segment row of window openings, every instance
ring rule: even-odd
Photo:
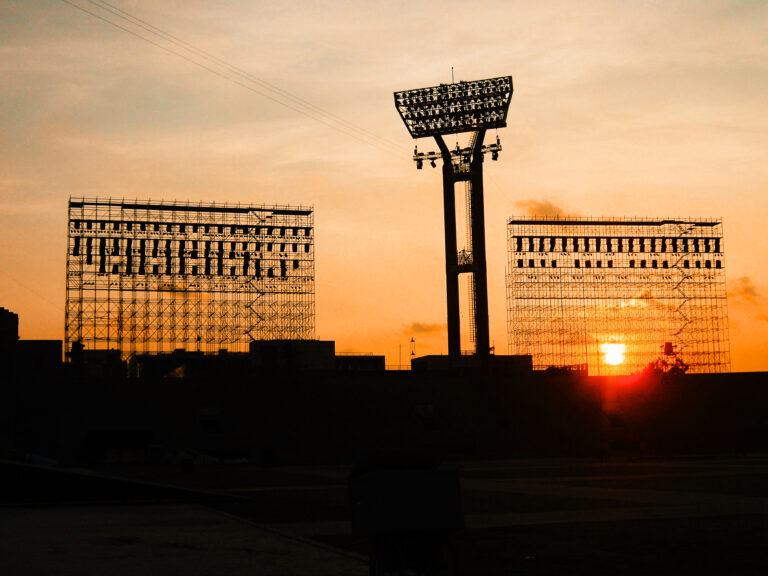
[[[185,260],[181,257],[176,268],[172,258],[168,257],[164,265],[152,264],[148,271],[144,260],[140,259],[137,267],[134,272],[132,257],[126,258],[124,269],[121,272],[119,264],[108,265],[107,258],[103,257],[99,259],[98,274],[106,274],[109,268],[112,274],[123,274],[131,275],[135,273],[139,275],[151,274],[205,276],[225,276],[225,267],[222,260],[213,261],[207,259],[203,267],[194,265],[188,270]],[[262,270],[261,261],[257,259],[251,261],[246,253],[242,266],[228,266],[229,276],[253,276],[258,279],[263,277],[272,278],[278,273],[271,267],[266,268],[266,272]],[[280,259],[280,277],[288,277],[288,261]],[[292,269],[297,270],[300,266],[300,260],[292,260]],[[215,265],[215,270],[211,265]]]
[[[704,260],[703,267],[707,269],[712,269],[712,260]],[[529,259],[527,267],[532,268],[537,267],[535,259]],[[649,263],[645,260],[639,260],[639,268],[647,268]],[[659,264],[658,260],[651,260],[650,267],[654,269],[658,268]],[[691,268],[691,261],[687,260],[683,260],[683,268],[687,269]],[[693,267],[698,268],[702,268],[702,260],[697,260],[693,262]],[[714,267],[721,270],[722,266],[721,260],[714,260]],[[551,260],[549,268],[558,268],[558,260]],[[524,268],[524,259],[517,259],[517,268]],[[547,260],[541,259],[538,267],[544,268],[547,267]],[[592,268],[592,261],[584,260],[584,268]],[[661,268],[665,269],[669,268],[669,261],[661,261]],[[636,260],[629,260],[629,268],[635,268],[637,263]],[[575,268],[581,268],[581,261],[577,259],[573,261]],[[603,261],[595,261],[596,268],[603,268]],[[613,261],[608,260],[606,263],[606,268],[613,268]]]
[[[720,238],[632,237],[513,237],[517,252],[542,252],[547,251],[554,252],[558,251],[563,252],[653,252],[658,253],[667,252],[720,253]]]
[[[89,230],[96,229],[106,231],[133,231],[134,226],[141,231],[192,233],[247,234],[285,237],[286,236],[302,236],[309,237],[311,233],[311,227],[272,227],[229,225],[176,224],[164,223],[75,220],[74,220],[72,224],[75,230]]]
[[[243,252],[249,250],[248,242],[199,241],[203,246],[203,256],[222,254],[226,252],[226,245],[229,244],[229,258],[241,257],[241,253],[237,251],[239,243]],[[108,252],[108,244],[112,245],[110,255],[117,256],[121,255],[121,238],[100,238],[99,243],[99,254],[103,256]],[[197,240],[189,241],[190,250],[186,251],[187,242],[181,239],[178,243],[178,256],[187,256],[194,259],[199,257],[198,248],[199,244]],[[155,239],[151,241],[151,257],[157,258],[160,253],[164,255],[172,251],[172,240],[164,240],[164,248],[160,247],[160,240]],[[81,253],[81,237],[73,237],[72,255],[78,257]],[[290,245],[290,251],[299,253],[299,244],[295,243],[291,244],[281,243],[279,247],[279,252],[286,252],[286,248]],[[147,251],[147,239],[139,239],[138,254],[144,257]],[[87,256],[91,255],[93,248],[93,238],[87,236],[85,244],[85,252]],[[133,252],[133,239],[129,238],[125,240],[124,254],[128,255]],[[262,242],[257,242],[251,245],[255,252],[260,252],[262,248]],[[265,243],[265,251],[272,252],[273,247],[277,248],[278,244]],[[302,244],[304,253],[310,253],[310,244]]]

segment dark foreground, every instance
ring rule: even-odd
[[[100,469],[97,474],[130,479],[131,483],[105,483],[88,475],[70,479],[38,470],[22,485],[4,491],[0,517],[0,574],[368,574],[369,540],[351,533],[346,479],[350,469],[342,466],[285,467],[266,470],[248,465],[198,464],[193,467],[135,467]],[[466,527],[452,536],[459,574],[768,574],[768,455],[729,455],[669,459],[569,458],[454,463],[459,470]],[[6,464],[3,476],[24,480],[17,470]]]

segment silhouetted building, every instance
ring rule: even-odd
[[[336,370],[345,372],[358,371],[382,371],[386,369],[386,361],[385,356],[381,355],[367,354],[338,354],[335,358],[335,366]]]
[[[126,369],[126,363],[122,357],[121,351],[116,349],[102,350],[93,350],[83,349],[79,342],[73,342],[69,355],[70,363],[79,377],[104,382],[124,380],[127,376]]]
[[[4,348],[13,344],[19,339],[19,320],[17,314],[3,307],[0,307],[0,345]]]
[[[335,347],[335,341],[305,340],[259,340],[250,342],[249,353],[252,368],[307,370],[334,370],[336,366]]]
[[[0,355],[3,365],[3,369],[7,374],[14,373],[18,375],[31,375],[47,373],[57,370],[61,364],[62,358],[62,340],[19,340],[19,316],[5,308],[0,308]]]
[[[490,355],[485,363],[480,359],[472,355],[463,356],[457,359],[446,355],[428,355],[411,358],[411,369],[416,372],[431,371],[449,371],[465,369],[476,369],[484,366],[494,374],[512,374],[528,372],[532,371],[532,359],[530,355]]]
[[[131,378],[158,379],[208,378],[217,379],[228,377],[237,377],[241,379],[250,372],[249,354],[245,352],[233,353],[221,349],[217,354],[207,354],[179,349],[170,353],[156,354],[137,354],[130,357],[128,361],[128,373]]]
[[[61,340],[19,340],[16,345],[16,356],[15,360],[18,365],[25,366],[28,371],[41,371],[50,372],[58,369],[62,362],[63,344]]]
[[[681,366],[687,365],[690,372],[728,372],[730,367],[722,225],[721,219],[573,218],[512,218],[508,224],[508,251],[507,298],[510,353],[531,354],[536,368],[587,366],[590,374],[625,374],[637,372],[661,358],[672,359]]]
[[[248,352],[243,353],[221,350],[215,354],[207,354],[179,349],[167,354],[135,354],[128,359],[128,373],[131,378],[156,379],[211,379],[234,378],[239,380],[256,381],[259,373],[265,371],[335,371],[348,372],[385,370],[385,357],[377,355],[335,355],[335,342],[312,340],[268,340],[251,342]]]

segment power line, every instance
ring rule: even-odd
[[[27,291],[32,294],[38,297],[42,301],[54,308],[58,311],[62,311],[63,307],[54,303],[46,297],[41,294],[27,284],[18,279],[14,276],[1,269],[0,270],[0,274],[6,277],[15,282]]]
[[[69,0],[60,0],[64,3],[167,52],[176,56],[221,78],[229,81],[287,108],[323,124],[354,139],[394,155],[401,156],[395,149],[395,145],[378,137],[374,138],[362,128],[353,129],[349,127],[354,125],[346,121],[335,120],[332,114],[323,112],[319,107],[298,104],[299,98],[295,97],[293,102],[286,97],[278,93],[272,95],[230,75],[214,68],[194,58],[179,52],[122,25],[85,8]],[[155,35],[194,54],[192,48],[186,48],[179,42],[172,41],[155,32]],[[207,59],[215,64],[214,56]],[[219,65],[229,67],[234,70],[234,66],[223,64]],[[272,89],[273,93],[281,89]],[[244,76],[241,71],[238,76]],[[129,18],[122,19],[130,22]],[[248,79],[251,83],[256,81]],[[312,107],[317,108],[315,112]]]
[[[121,18],[141,27],[141,28],[201,57],[205,60],[227,68],[237,75],[297,104],[325,117],[341,124],[348,128],[400,150],[400,144],[380,136],[316,105],[252,74],[247,71],[187,42],[182,39],[103,0],[87,0],[93,5],[106,10]]]

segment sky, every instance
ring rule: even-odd
[[[0,5],[0,305],[19,314],[21,338],[63,338],[68,197],[74,196],[306,205],[315,208],[317,337],[336,341],[336,351],[386,354],[389,365],[407,361],[412,337],[417,355],[447,352],[441,170],[416,170],[411,158],[414,144],[394,108],[392,92],[451,81],[452,67],[457,81],[513,75],[514,91],[506,128],[497,131],[503,146],[499,161],[484,164],[491,342],[499,353],[507,352],[505,284],[507,218],[518,215],[722,217],[723,221],[732,368],[736,371],[768,370],[768,234],[768,41],[768,2],[586,0],[575,2],[466,1],[420,2],[315,1],[117,0],[5,0]],[[145,29],[149,24],[199,50],[196,55]],[[115,8],[142,20],[144,28],[118,17]],[[300,98],[301,103],[264,87],[253,78]],[[418,142],[422,151],[435,149],[427,139]]]

